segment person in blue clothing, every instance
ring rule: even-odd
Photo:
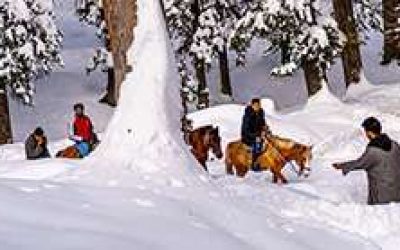
[[[243,118],[241,130],[241,138],[242,142],[251,148],[252,152],[252,158],[253,160],[252,169],[256,171],[258,170],[258,166],[255,165],[256,160],[262,150],[263,146],[263,141],[265,137],[269,131],[265,118],[265,113],[261,106],[261,102],[259,98],[253,98],[250,105],[246,107],[245,112]]]

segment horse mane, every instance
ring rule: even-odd
[[[201,135],[205,135],[207,131],[213,131],[214,129],[215,128],[211,125],[208,125],[198,128],[198,130]]]

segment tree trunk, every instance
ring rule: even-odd
[[[325,77],[321,76],[318,68],[314,62],[313,62],[308,61],[303,63],[303,68],[305,76],[307,89],[308,95],[310,97],[316,94],[322,87],[322,81],[323,83]]]
[[[384,44],[383,59],[382,64],[388,64],[394,59],[400,59],[400,28],[399,30],[400,22],[400,4],[398,0],[383,0],[383,7],[384,29]]]
[[[117,101],[116,96],[117,96],[116,91],[116,87],[114,73],[114,69],[112,68],[108,68],[107,73],[108,77],[107,82],[107,86],[106,93],[100,100],[101,103],[104,103],[114,107],[117,105]]]
[[[281,53],[281,64],[285,64],[289,62],[290,61],[289,48],[289,42],[290,44],[289,40],[284,40],[286,41],[282,41],[280,45]]]
[[[103,0],[104,12],[104,19],[106,23],[109,42],[109,50],[112,54],[113,60],[113,68],[112,72],[109,72],[109,79],[106,96],[102,100],[112,105],[117,105],[120,94],[121,85],[125,78],[127,72],[131,71],[131,67],[127,61],[127,53],[134,39],[133,29],[137,24],[137,4],[136,0]],[[112,77],[114,81],[110,81]]]
[[[362,63],[360,50],[359,46],[360,44],[358,34],[356,27],[352,5],[352,0],[333,0],[334,11],[335,13],[335,18],[338,24],[340,30],[346,35],[347,41],[343,50],[342,54],[342,58],[345,77],[346,86],[347,88],[351,84],[360,82],[360,76],[362,67]]]
[[[209,94],[207,89],[206,72],[205,64],[204,60],[197,60],[195,64],[196,72],[196,77],[198,81],[198,87],[197,91],[198,101],[198,109],[202,109],[210,107],[209,106]]]
[[[326,71],[325,69],[319,69],[319,68],[315,59],[311,61],[304,61],[302,65],[304,72],[305,76],[308,95],[310,97],[316,94],[322,87],[322,82],[327,82]],[[317,23],[317,17],[316,19],[317,14],[315,9],[313,5],[316,3],[316,0],[312,0],[311,2],[312,6],[311,10],[312,21],[315,26]]]
[[[229,68],[229,62],[227,49],[227,45],[225,43],[225,45],[222,52],[219,52],[220,73],[220,82],[221,90],[222,94],[232,97],[232,91],[230,75]]]
[[[12,143],[12,134],[10,117],[8,101],[6,90],[4,86],[0,87],[0,144],[5,144]]]

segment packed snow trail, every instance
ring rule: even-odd
[[[129,55],[134,71],[128,75],[122,90],[121,102],[105,133],[100,148],[89,158],[81,162],[52,160],[29,163],[16,160],[9,164],[2,162],[8,170],[1,174],[0,187],[0,244],[5,250],[24,249],[149,249],[247,249],[279,249],[286,250],[333,249],[377,249],[394,250],[396,237],[398,233],[396,212],[399,206],[395,205],[387,214],[396,224],[382,224],[376,219],[366,228],[359,228],[360,223],[364,221],[359,215],[380,215],[381,211],[378,206],[366,214],[367,206],[363,205],[364,181],[361,175],[353,175],[346,179],[331,170],[326,159],[335,160],[354,156],[358,152],[347,149],[348,155],[340,155],[335,139],[338,130],[342,131],[351,144],[357,142],[357,134],[353,132],[357,122],[372,111],[367,108],[358,108],[342,104],[324,92],[302,111],[284,116],[274,113],[269,102],[266,108],[271,116],[269,120],[274,132],[307,143],[317,143],[332,134],[331,139],[317,149],[313,175],[310,179],[294,182],[286,187],[269,184],[270,178],[269,174],[253,175],[243,180],[224,176],[222,162],[213,162],[212,178],[203,174],[184,144],[179,131],[180,104],[179,95],[179,83],[170,51],[162,17],[157,0],[138,0],[139,25],[135,30],[135,41]],[[235,105],[225,105],[192,114],[197,124],[202,122],[220,125],[224,142],[237,138],[243,106]],[[53,162],[56,170],[46,176],[34,173],[39,168],[50,167]],[[380,233],[368,232],[369,226],[379,228]],[[342,221],[350,217],[353,221],[346,226]],[[388,116],[387,121],[397,121],[396,117]],[[336,212],[343,207],[344,211]]]
[[[349,96],[354,98],[350,105],[340,102],[325,89],[315,96],[303,110],[286,115],[278,115],[269,101],[263,103],[267,115],[267,121],[274,133],[314,146],[312,168],[312,173],[309,179],[302,178],[298,179],[288,166],[284,173],[290,177],[291,183],[286,186],[271,184],[272,178],[271,174],[256,174],[252,173],[242,181],[226,176],[223,164],[219,163],[211,163],[211,171],[216,183],[235,197],[239,196],[251,203],[257,204],[264,210],[278,209],[279,215],[291,221],[296,221],[320,227],[331,227],[357,234],[369,240],[383,249],[397,249],[400,239],[400,204],[395,204],[379,206],[367,206],[366,176],[363,172],[353,173],[345,177],[331,167],[331,163],[355,159],[363,152],[367,143],[361,130],[360,125],[363,119],[371,115],[377,116],[382,120],[385,131],[395,139],[400,140],[399,118],[379,107],[382,102],[377,102],[377,107],[372,106],[370,102],[362,103],[369,98],[364,94],[379,91],[380,95],[386,95],[385,102],[390,102],[394,86],[383,87],[377,88],[366,84],[350,90]],[[229,106],[225,105],[209,110],[195,113],[191,116],[195,121],[195,126],[210,124],[218,124],[221,128],[224,146],[230,141],[237,139],[240,134],[239,128],[244,107],[233,105]],[[397,104],[397,99],[393,98],[393,104]]]

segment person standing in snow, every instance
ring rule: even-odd
[[[333,164],[333,167],[342,171],[345,176],[350,172],[356,170],[366,170],[368,177],[368,186],[369,191],[368,200],[368,204],[372,205],[379,204],[383,204],[393,202],[400,202],[400,149],[399,144],[389,138],[386,134],[382,134],[382,128],[380,123],[375,117],[368,117],[362,124],[366,136],[370,141],[363,155],[359,159],[345,163],[339,163]]]
[[[25,148],[26,158],[29,160],[34,160],[38,159],[49,158],[51,157],[49,152],[47,148],[47,139],[42,128],[41,127],[37,127],[31,135],[26,139],[25,144]]]
[[[253,161],[252,166],[252,170],[257,170],[257,166],[254,165],[258,156],[261,153],[263,145],[263,139],[269,130],[265,120],[265,113],[261,106],[261,101],[257,98],[253,98],[250,105],[246,107],[242,122],[241,131],[241,138],[242,142],[251,148]]]
[[[90,152],[94,149],[98,142],[97,136],[94,132],[92,123],[89,117],[85,113],[85,106],[81,103],[76,103],[73,108],[75,113],[75,117],[71,127],[70,126],[69,138],[75,142],[75,146],[79,153],[82,158],[88,156]]]

